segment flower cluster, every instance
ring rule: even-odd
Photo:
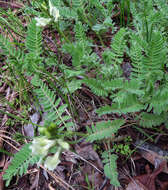
[[[59,17],[60,17],[59,10],[54,6],[53,5],[51,1],[49,0],[49,11],[50,15],[54,17],[54,21],[57,22]],[[36,25],[42,27],[47,26],[45,25],[49,24],[49,22],[53,19],[49,18],[37,17],[35,17],[36,23],[37,21]]]
[[[31,152],[32,150],[32,155],[36,155],[40,157],[38,164],[40,164],[45,160],[44,162],[44,166],[50,170],[54,170],[56,167],[60,162],[59,156],[63,150],[68,150],[69,148],[69,144],[65,142],[61,139],[51,140],[46,137],[47,136],[41,136],[43,137],[38,137],[34,138],[34,139],[31,146],[30,145]],[[49,156],[47,157],[48,154],[50,149],[55,146],[56,146],[56,151],[54,155],[53,156]],[[44,159],[45,157],[46,159]]]

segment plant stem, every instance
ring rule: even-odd
[[[102,46],[105,47],[105,45],[100,34],[98,33],[96,33],[98,38],[99,38],[100,41]]]
[[[84,11],[84,9],[81,13],[84,19],[83,19],[85,23],[87,23],[92,30],[92,25],[90,21],[88,19]],[[103,40],[101,36],[98,32],[95,32],[100,41],[101,44],[104,48],[105,46]]]
[[[56,25],[56,28],[61,37],[63,37],[67,43],[71,43],[69,40],[60,29],[59,26],[58,22]]]

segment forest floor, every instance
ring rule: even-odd
[[[121,127],[114,139],[116,144],[117,166],[118,177],[121,187],[115,187],[110,184],[110,180],[105,176],[102,163],[101,154],[104,150],[108,150],[108,145],[105,141],[93,143],[87,142],[84,138],[80,139],[74,136],[75,143],[71,143],[70,148],[71,151],[64,151],[61,156],[61,162],[53,172],[47,170],[43,165],[37,166],[38,165],[29,166],[28,171],[22,176],[17,176],[13,177],[8,187],[5,187],[5,182],[3,179],[3,175],[9,164],[12,158],[10,154],[14,154],[20,150],[23,144],[30,141],[29,136],[33,137],[34,135],[38,134],[38,130],[34,132],[34,128],[29,124],[27,125],[22,122],[16,122],[12,116],[21,116],[25,109],[29,108],[27,119],[31,119],[32,123],[40,124],[44,122],[44,118],[31,103],[25,103],[24,107],[16,100],[19,96],[11,84],[7,69],[4,58],[0,56],[0,66],[3,72],[0,81],[0,109],[6,112],[0,114],[1,123],[0,126],[0,145],[1,149],[0,158],[0,166],[1,170],[0,177],[0,190],[71,190],[158,190],[168,190],[168,130],[161,125],[157,129],[145,128],[140,128],[135,125],[125,125]],[[86,133],[86,126],[90,126],[94,123],[104,120],[112,120],[120,116],[117,114],[108,114],[104,116],[99,116],[95,112],[96,108],[107,103],[110,103],[110,99],[101,97],[94,94],[87,86],[83,85],[73,96],[73,104],[77,111],[75,120],[77,128],[76,131],[82,133]],[[43,31],[44,42],[45,40],[51,48],[51,51],[58,54],[58,50],[50,39],[53,35],[57,38],[58,46],[60,41],[58,32],[51,34],[48,28]],[[22,8],[23,4],[19,2],[4,1],[0,1],[0,7],[7,11],[10,7],[13,13]],[[130,60],[127,60],[127,64],[124,64],[123,70],[128,77],[130,73]],[[71,56],[64,54],[64,61],[67,65],[71,65]],[[99,48],[95,47],[95,51],[100,57],[104,47]],[[119,26],[119,13],[112,18]],[[132,115],[124,114],[125,119],[131,121]],[[109,42],[107,38],[105,44],[107,47]],[[88,34],[94,38],[94,33]],[[4,107],[3,101],[8,102]],[[3,34],[3,28],[0,26],[1,30]],[[5,76],[8,80],[3,80]],[[92,76],[92,73],[87,74]],[[5,113],[12,114],[11,116]],[[27,80],[31,80],[29,77]],[[28,92],[31,94],[31,90]],[[13,105],[11,103],[15,101]],[[108,32],[106,35],[109,36]]]

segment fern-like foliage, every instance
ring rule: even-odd
[[[67,53],[69,53],[72,57],[72,63],[73,67],[75,67],[78,71],[81,66],[85,66],[92,67],[92,65],[95,66],[94,64],[98,61],[98,57],[93,53],[92,52],[91,47],[90,49],[90,45],[87,41],[81,40],[83,41],[78,41],[75,43],[67,43],[62,46],[62,50]]]
[[[125,37],[126,35],[126,29],[122,28],[115,34],[111,42],[111,48],[107,48],[103,53],[102,55],[104,63],[102,66],[102,68],[100,71],[106,79],[107,80],[108,78],[108,80],[112,78],[121,77],[122,73],[121,66],[122,61],[123,63],[123,56],[125,51],[126,45]],[[108,75],[108,72],[109,68],[111,70]],[[104,74],[104,69],[108,70],[106,71]]]
[[[123,101],[120,100],[121,103],[117,102],[118,103],[113,103],[111,106],[107,105],[100,108],[96,110],[96,114],[97,113],[100,115],[115,113],[123,114],[136,112],[140,111],[146,108],[145,107],[145,106],[138,101],[136,97],[136,96],[131,95],[127,96],[126,95],[125,93],[123,96],[125,95],[125,101],[121,100]],[[121,91],[121,95],[123,94]]]
[[[6,38],[2,35],[0,33],[0,49],[2,50],[1,55],[3,55],[7,57],[7,60],[6,60],[10,67],[16,74],[20,76],[21,75],[21,71],[24,64],[24,58],[25,56],[23,51],[18,47],[19,48],[14,47],[14,45]]]
[[[126,42],[124,38],[125,38],[126,33],[126,29],[122,28],[115,34],[111,43],[111,48],[110,50],[108,49],[103,52],[103,58],[106,64],[121,64],[123,60],[123,56],[126,45]]]
[[[104,96],[104,97],[108,96],[108,92],[106,91],[102,85],[102,81],[97,79],[91,78],[89,78],[82,81],[87,85],[88,86],[89,86],[92,91],[93,92],[97,95],[100,96]]]
[[[150,74],[150,79],[154,80],[152,81],[154,82],[161,79],[163,75],[163,70],[166,59],[166,49],[164,40],[160,32],[155,32],[154,34],[153,32],[152,38],[148,46],[147,53],[147,55],[143,57],[142,64],[142,71],[141,69],[142,76],[143,78],[148,80]]]
[[[99,67],[101,67],[100,71],[101,79],[98,75],[97,79],[87,78],[86,77],[84,81],[87,86],[91,88],[91,89],[96,95],[101,96],[108,96],[109,93],[111,93],[109,84],[111,83],[112,85],[111,79],[114,78],[118,77],[119,79],[115,82],[114,80],[113,84],[116,83],[121,86],[123,81],[120,77],[122,76],[121,64],[123,61],[123,57],[126,45],[125,37],[126,33],[126,30],[123,28],[121,28],[115,35],[111,43],[111,48],[109,48],[104,51],[102,55],[104,63]]]
[[[158,11],[159,9],[160,14],[160,18],[159,19],[161,26],[164,26],[166,28],[168,26],[167,22],[167,18],[168,6],[165,6],[167,2],[166,0],[154,0],[155,4],[155,6],[157,6]]]
[[[9,59],[13,59],[17,60],[18,64],[20,63],[21,64],[23,60],[24,56],[23,52],[19,49],[16,49],[9,40],[2,35],[0,35],[0,48],[2,51],[3,55],[9,56],[8,57]]]
[[[74,27],[75,32],[75,36],[76,40],[81,41],[87,40],[86,39],[86,37],[83,25],[82,24],[79,20],[75,25],[75,29]]]
[[[131,11],[131,12],[133,16],[133,22],[138,34],[142,39],[148,41],[146,42],[150,42],[152,35],[152,34],[155,30],[156,29],[161,31],[165,25],[165,18],[167,10],[165,9],[167,9],[164,2],[166,1],[157,2],[159,1],[155,0],[155,4],[153,0],[145,0],[141,3],[132,2],[130,5]],[[163,9],[160,7],[164,5],[165,8]]]
[[[142,95],[144,94],[143,90],[140,89],[140,88],[142,84],[143,83],[139,80],[135,79],[129,81],[127,80],[122,79],[124,78],[120,78],[116,79],[107,81],[103,81],[102,85],[106,90],[110,92],[110,91],[121,90],[121,89],[125,91],[126,92],[132,93],[133,94]]]
[[[61,5],[61,0],[50,0],[53,5],[53,6],[58,7]]]
[[[38,26],[36,26],[36,21],[33,19],[28,26],[28,28],[25,45],[26,45],[26,50],[29,52],[25,54],[25,55],[23,67],[22,67],[25,74],[30,75],[34,74],[35,71],[39,71],[39,69],[43,69],[43,57],[41,57],[42,51],[42,29]]]
[[[132,61],[132,67],[131,78],[140,78],[140,76],[142,69],[142,60],[143,56],[142,55],[142,50],[141,46],[137,43],[135,39],[133,37],[131,46],[130,51],[130,57]]]
[[[123,57],[124,51],[126,47],[126,43],[125,38],[124,40],[126,34],[126,30],[125,28],[121,28],[114,37],[111,43],[112,53],[113,51],[112,57],[113,55],[112,60],[115,63],[120,63],[118,64],[122,63],[123,59]]]
[[[123,120],[117,119],[119,120],[109,121],[106,122],[106,121],[96,123],[96,126],[93,125],[91,129],[89,128],[87,128],[89,136],[88,135],[87,140],[92,142],[96,140],[100,140],[105,138],[109,138],[112,137],[113,134],[117,132],[120,127],[124,124],[124,120]]]
[[[45,119],[45,123],[49,126],[52,122],[53,123],[58,127],[62,126],[61,127],[61,130],[63,130],[65,126],[67,130],[68,129],[73,126],[73,123],[68,121],[72,118],[69,115],[65,114],[67,106],[66,104],[62,104],[61,100],[60,98],[56,99],[56,97],[55,92],[51,91],[46,84],[42,82],[38,77],[36,81],[36,86],[39,86],[35,89],[35,93],[38,98],[40,103],[43,107],[44,112],[48,113],[47,114]]]
[[[130,113],[139,112],[146,113],[143,111],[151,112],[148,117],[143,113],[139,119],[141,125],[145,127],[149,124],[149,127],[156,126],[162,123],[166,122],[165,116],[164,118],[162,114],[167,112],[168,101],[167,94],[167,83],[165,70],[165,66],[167,58],[167,50],[165,42],[162,36],[161,32],[157,31],[153,32],[150,40],[148,43],[144,40],[135,34],[131,34],[131,47],[129,53],[130,58],[131,56],[132,64],[131,75],[130,80],[125,80],[121,74],[121,64],[123,60],[123,54],[125,50],[126,41],[125,43],[123,37],[126,33],[125,29],[121,29],[115,36],[113,41],[111,45],[111,52],[108,48],[103,54],[104,65],[101,67],[107,69],[104,71],[102,68],[101,72],[104,75],[101,75],[95,79],[90,78],[86,78],[82,81],[97,95],[106,97],[110,95],[112,101],[112,105],[106,105],[95,111],[100,115],[115,113],[123,114]],[[110,74],[112,73],[104,72],[108,69],[110,68],[114,75]],[[155,116],[155,120],[150,119],[150,115],[153,119]],[[163,118],[159,120],[159,116]],[[114,72],[117,70],[118,74]]]
[[[83,6],[83,4],[84,0],[72,0],[72,6],[75,8],[82,8]]]
[[[13,176],[17,175],[21,176],[27,172],[27,169],[30,164],[32,165],[38,162],[39,158],[36,156],[32,156],[31,154],[31,150],[29,148],[30,144],[27,144],[23,146],[21,150],[14,155],[14,157],[11,162],[7,170],[5,170],[5,172],[3,176],[3,179],[6,180],[6,186],[8,186]]]
[[[150,105],[149,106],[148,111],[151,111],[153,109],[154,114],[161,114],[162,111],[167,111],[167,88],[165,84],[168,84],[165,80],[165,70],[164,68],[166,63],[167,57],[166,53],[167,51],[166,45],[162,36],[160,32],[155,32],[152,34],[152,38],[145,48],[145,54],[147,55],[142,55],[142,48],[140,44],[139,43],[138,44],[139,40],[138,38],[134,38],[135,45],[134,43],[132,47],[134,50],[132,49],[130,53],[132,61],[132,66],[133,66],[131,75],[132,81],[135,77],[137,80],[142,82],[141,87],[141,88],[144,92],[143,96],[139,97],[140,100],[141,98],[142,103],[146,103]],[[160,84],[157,82],[160,81]]]
[[[166,81],[164,85],[162,85],[159,89],[158,88],[156,92],[151,99],[149,103],[149,106],[148,111],[151,111],[153,108],[153,113],[156,114],[161,115],[159,114],[166,113],[168,110],[168,92],[167,85]]]
[[[146,113],[144,112],[139,115],[141,116],[136,119],[140,119],[140,125],[146,128],[150,128],[158,126],[163,123],[165,123],[166,120],[167,122],[167,115],[166,113],[158,115],[159,114]]]
[[[3,37],[5,36],[0,35],[0,47],[2,50],[3,55],[6,55],[8,58],[8,62],[14,65],[15,67],[19,72],[24,70],[24,72],[26,68],[26,73],[33,73],[33,71],[37,70],[37,66],[41,66],[40,65],[42,61],[40,55],[42,52],[42,35],[41,33],[42,31],[40,27],[36,26],[36,22],[35,20],[31,20],[33,21],[29,24],[28,29],[26,40],[26,47],[29,52],[30,53],[26,53],[23,51],[18,47],[17,48],[13,46],[11,42],[7,39]]]
[[[87,141],[94,142],[92,141],[98,140],[102,140],[106,138],[111,138],[119,129],[124,123],[124,120],[120,119],[116,119],[118,120],[110,121],[105,121],[96,123],[96,126],[93,125],[90,130],[89,126],[87,129],[88,133]],[[116,168],[117,168],[116,163],[117,156],[113,154],[112,155],[110,151],[104,151],[102,155],[103,158],[104,168],[105,175],[110,179],[110,183],[116,186],[120,186],[120,184],[118,180],[118,174]]]
[[[83,57],[85,53],[85,45],[84,43],[80,41],[80,42],[73,43],[69,44],[64,44],[62,48],[63,48],[63,51],[70,53],[72,57],[72,62],[73,66],[75,66],[76,67],[81,65],[81,60]]]
[[[107,9],[105,9],[102,2],[98,0],[90,0],[88,9],[91,17],[92,17],[93,21],[93,23],[97,22],[97,20],[101,21],[101,22],[108,16],[108,12]]]
[[[73,9],[68,7],[63,6],[65,7],[61,7],[59,8],[60,12],[60,15],[64,18],[70,20],[68,19],[73,19],[77,20],[78,18],[77,12]]]
[[[36,21],[34,20],[32,20],[28,27],[27,35],[26,40],[26,47],[29,52],[29,53],[33,53],[35,57],[39,57],[39,56],[42,52],[42,29],[40,27],[36,26]]]
[[[117,187],[121,185],[120,184],[118,180],[118,175],[116,162],[117,158],[117,155],[113,154],[110,153],[110,151],[107,151],[103,152],[102,156],[103,158],[104,168],[105,175],[110,179],[110,183],[115,186]]]

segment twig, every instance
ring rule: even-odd
[[[76,158],[79,158],[87,163],[92,166],[93,168],[96,169],[99,173],[103,174],[103,172],[100,170],[96,166],[85,159],[79,155],[72,152],[70,152],[72,155],[74,155]],[[63,152],[64,155],[66,155],[66,153],[65,152]],[[69,151],[68,151],[69,152]]]
[[[6,140],[1,137],[0,136],[0,141],[1,139],[12,147],[16,150],[19,151],[19,149],[17,148],[12,144]]]
[[[6,136],[7,135],[0,134],[0,138],[5,138],[14,142],[18,145],[21,145],[19,143],[10,137]]]
[[[48,174],[53,177],[56,182],[60,184],[67,190],[71,189],[72,190],[76,190],[74,188],[64,181],[59,177],[57,176],[53,173],[45,168],[44,166],[40,165],[41,168],[47,171]]]

